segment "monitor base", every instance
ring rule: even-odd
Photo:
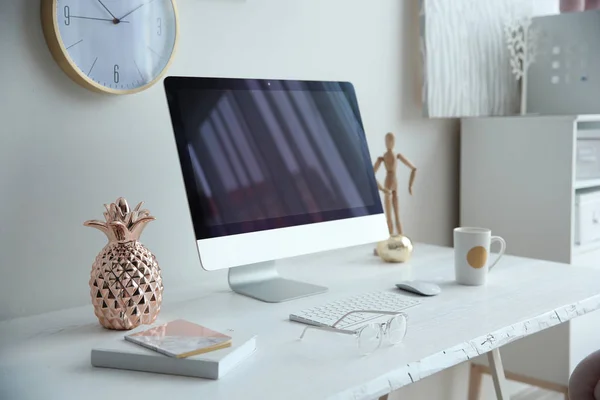
[[[229,269],[228,274],[228,280],[230,288],[235,292],[262,301],[272,303],[277,303],[322,293],[327,291],[326,287],[311,284],[282,278],[278,273],[274,261],[243,266]]]

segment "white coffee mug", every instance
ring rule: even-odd
[[[484,228],[464,227],[454,228],[455,275],[457,283],[465,285],[486,285],[488,272],[496,265],[505,252],[506,246],[505,240],[501,237],[491,235],[491,230]],[[490,264],[489,259],[491,242],[499,242],[501,246],[500,250],[495,260]]]

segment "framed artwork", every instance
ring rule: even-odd
[[[432,118],[446,118],[515,115],[527,113],[527,92],[528,88],[527,77],[530,65],[534,62],[536,54],[532,45],[552,36],[552,32],[532,30],[538,18],[549,16],[561,17],[561,13],[589,10],[600,5],[600,0],[589,1],[583,0],[496,0],[492,1],[470,0],[420,0],[420,43],[423,71],[422,101],[423,115]],[[565,25],[567,21],[559,18],[545,27]],[[547,43],[536,47],[550,51]]]

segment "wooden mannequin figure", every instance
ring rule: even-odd
[[[400,220],[399,210],[397,170],[398,160],[402,162],[407,167],[411,169],[408,191],[412,196],[412,189],[416,174],[417,169],[413,164],[400,153],[394,153],[395,141],[395,137],[393,133],[386,133],[385,140],[387,150],[383,156],[379,157],[374,165],[374,171],[376,174],[382,163],[385,166],[386,174],[384,185],[377,181],[378,189],[385,193],[385,211],[390,237],[403,234],[402,226]],[[392,211],[394,215],[392,219]]]

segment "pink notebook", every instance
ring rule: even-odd
[[[185,320],[180,319],[143,331],[133,334],[124,336],[126,340],[156,351],[171,357],[179,358],[183,358],[216,350],[230,347],[233,339],[229,336],[212,330],[208,328]]]

